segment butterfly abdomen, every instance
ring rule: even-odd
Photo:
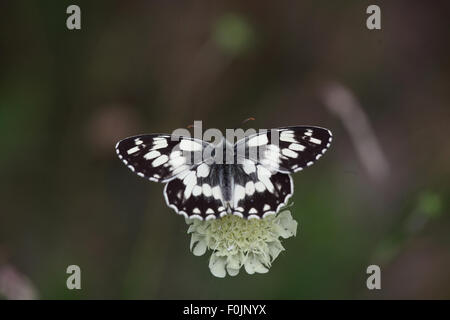
[[[232,165],[228,164],[221,164],[223,165],[219,165],[219,166],[221,173],[220,175],[221,179],[220,184],[222,191],[224,201],[228,202],[231,201],[232,193],[233,178],[233,174]]]

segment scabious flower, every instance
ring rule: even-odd
[[[247,220],[234,215],[227,215],[219,219],[204,221],[193,219],[186,219],[186,222],[189,226],[187,233],[191,235],[190,248],[194,255],[199,256],[204,255],[209,248],[212,252],[209,262],[209,267],[212,274],[217,277],[224,278],[227,273],[231,276],[236,276],[243,265],[247,273],[251,274],[258,273],[267,273],[272,263],[284,248],[281,243],[281,238],[286,239],[296,235],[297,223],[292,217],[290,211],[286,210],[274,215],[267,216],[263,219],[253,219]]]

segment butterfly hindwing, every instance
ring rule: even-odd
[[[280,208],[287,203],[288,200],[293,193],[293,185],[291,175],[269,170],[260,164],[255,163],[250,160],[246,160],[244,169],[235,178],[232,201],[232,210],[233,214],[246,218],[262,218],[268,215],[277,213]]]
[[[227,210],[223,197],[222,189],[220,185],[220,180],[217,174],[216,165],[211,165],[204,162],[195,166],[191,169],[179,175],[165,186],[164,195],[167,205],[173,209],[178,213],[191,218],[208,219],[218,218],[226,214]]]

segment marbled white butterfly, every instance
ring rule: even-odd
[[[247,136],[233,144],[223,138],[221,142],[214,145],[199,139],[162,134],[137,135],[117,142],[116,149],[118,156],[128,168],[139,176],[153,181],[165,183],[164,194],[166,204],[184,217],[203,219],[207,220],[221,217],[227,214],[234,214],[247,219],[264,217],[270,214],[275,214],[288,200],[293,193],[293,182],[290,174],[310,166],[323,155],[330,146],[332,139],[332,132],[321,127],[303,126],[295,126],[274,129]],[[222,159],[230,159],[233,161],[226,161]]]

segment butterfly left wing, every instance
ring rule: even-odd
[[[188,137],[180,137],[164,134],[150,134],[130,137],[119,141],[116,146],[116,152],[118,156],[127,167],[139,176],[157,182],[167,182],[179,175],[189,170],[203,161],[202,157],[204,149],[210,146],[210,144],[201,140]]]
[[[167,183],[164,189],[164,196],[167,205],[178,213],[190,218],[209,219],[220,217],[226,210],[224,205],[218,178],[209,155],[213,148],[211,144],[197,139],[182,137],[178,138],[163,134],[153,134],[151,135],[140,135],[124,139],[116,145],[116,151],[119,157],[129,169],[138,175],[153,181]]]
[[[176,211],[176,213],[181,214],[188,218],[206,219],[207,220],[218,218],[226,214],[227,209],[223,197],[220,182],[220,176],[218,172],[218,166],[214,164],[209,164],[204,162],[179,175],[174,179],[167,183],[164,189],[164,195],[167,205]]]

